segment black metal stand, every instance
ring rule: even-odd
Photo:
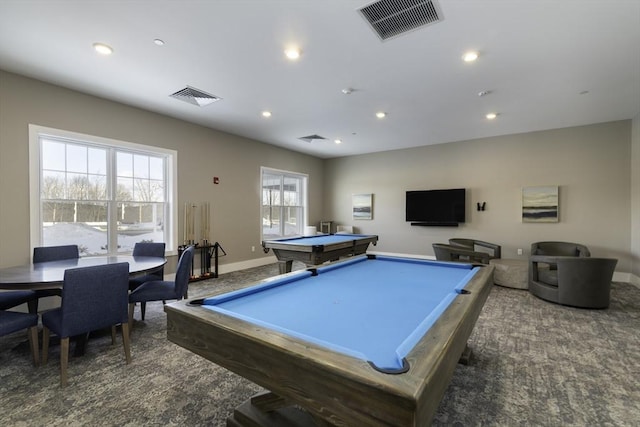
[[[222,247],[217,241],[213,244],[193,245],[196,254],[199,253],[200,259],[200,274],[196,274],[194,264],[195,259],[197,254],[192,261],[191,269],[190,282],[193,282],[218,277],[218,266],[219,256],[225,256],[226,253]],[[181,256],[183,251],[191,245],[183,245],[178,247],[178,255]],[[214,267],[212,272],[211,265],[211,259],[214,258]]]

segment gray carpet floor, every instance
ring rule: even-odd
[[[640,289],[625,283],[613,283],[611,307],[605,310],[585,310],[560,306],[537,299],[525,291],[494,286],[469,341],[475,357],[469,366],[459,364],[433,421],[433,425],[479,426],[640,426]],[[25,332],[0,338],[0,426],[222,426],[235,407],[262,388],[167,341],[166,336],[166,319],[161,303],[149,303],[145,321],[135,321],[132,337],[132,364],[126,365],[120,338],[113,347],[108,332],[92,334],[85,356],[69,358],[69,387],[61,389],[59,385],[59,346],[50,347],[49,364],[37,368],[31,366]],[[218,278],[190,284],[190,297],[222,293],[278,274],[274,264],[222,275]]]

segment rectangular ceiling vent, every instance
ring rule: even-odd
[[[187,87],[172,94],[169,96],[174,98],[200,107],[208,105],[217,101],[221,100],[222,98],[210,94],[195,88],[188,86]]]
[[[316,134],[312,134],[314,135],[303,136],[305,137],[299,137],[298,139],[303,141],[306,142],[310,143],[314,140],[326,140],[326,138]]]
[[[439,6],[435,0],[379,0],[364,7],[358,10],[369,23],[382,41],[386,40],[424,26],[442,21],[442,17]]]

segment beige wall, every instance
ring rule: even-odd
[[[589,246],[595,255],[619,258],[618,272],[633,272],[636,282],[640,276],[640,115],[634,120],[460,142],[323,161],[319,159],[181,121],[16,75],[0,71],[0,267],[28,262],[30,258],[29,234],[28,125],[32,124],[178,150],[179,207],[186,201],[212,203],[214,240],[220,241],[229,255],[221,260],[222,266],[265,260],[265,255],[260,251],[259,188],[259,168],[264,166],[310,174],[310,224],[325,219],[356,226],[360,232],[380,234],[379,251],[433,255],[430,245],[458,235],[502,243],[504,257],[517,257],[516,248],[523,248],[525,257],[532,241],[557,239],[581,242]],[[404,191],[411,189],[429,189],[467,187],[467,223],[458,228],[430,227],[412,227],[404,221]],[[520,219],[521,187],[535,185],[560,185],[560,222],[556,224],[523,224]],[[355,193],[374,193],[374,219],[370,221],[352,221],[350,196]],[[477,201],[488,203],[486,211],[477,213],[474,206]],[[210,179],[219,175],[221,183],[214,186]],[[180,211],[179,238],[184,220]]]
[[[30,262],[28,147],[28,125],[33,124],[75,132],[177,150],[178,154],[178,206],[183,206],[184,202],[210,202],[213,216],[212,239],[221,243],[229,256],[220,259],[221,264],[237,263],[265,257],[260,248],[260,218],[259,181],[260,167],[264,166],[308,174],[310,178],[310,222],[315,223],[321,219],[321,200],[323,176],[323,162],[319,159],[203,127],[12,74],[0,71],[0,267]],[[182,238],[183,210],[179,209],[179,237]],[[212,176],[221,177],[219,186],[212,183]],[[255,246],[255,252],[251,252],[251,246]]]
[[[380,239],[375,251],[433,255],[432,243],[445,242],[451,237],[468,237],[502,244],[504,258],[526,258],[532,242],[548,240],[574,241],[586,244],[594,256],[619,258],[617,272],[630,272],[632,267],[631,242],[631,121],[620,121],[593,125],[458,142],[358,156],[333,159],[325,162],[324,187],[325,206],[324,215],[340,224],[353,224],[360,232],[378,234]],[[450,188],[467,188],[467,222],[459,227],[430,227],[410,226],[404,219],[405,191]],[[521,190],[523,186],[558,185],[560,189],[560,221],[556,223],[521,223]],[[351,196],[355,193],[374,193],[374,219],[370,221],[354,221],[351,217]],[[475,211],[476,202],[486,202],[486,211]],[[517,256],[517,248],[524,249],[523,255]]]
[[[631,170],[631,251],[633,263],[632,267],[633,279],[635,284],[640,285],[640,114],[633,119],[632,130],[632,141]]]

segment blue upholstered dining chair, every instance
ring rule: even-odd
[[[0,336],[4,336],[28,328],[31,351],[34,365],[38,367],[39,361],[38,328],[38,315],[33,313],[24,313],[0,310]]]
[[[190,247],[183,251],[178,261],[175,277],[174,281],[155,280],[144,283],[138,287],[129,294],[129,322],[132,327],[135,304],[152,301],[163,301],[163,304],[167,300],[181,300],[187,292],[191,269],[191,263],[193,258],[194,248]]]
[[[45,262],[79,258],[79,250],[77,245],[64,245],[60,246],[35,247],[33,251],[33,263]]]
[[[135,244],[132,255],[136,256],[165,257],[165,243],[139,242]],[[160,281],[164,280],[164,266],[157,270],[144,275],[129,279],[129,290],[132,291],[144,283],[150,281]],[[143,321],[145,317],[146,305],[146,302],[141,302],[141,317]]]
[[[69,337],[84,334],[95,330],[112,327],[112,342],[114,338],[113,331],[116,325],[121,324],[125,355],[127,364],[131,360],[129,344],[128,314],[127,310],[128,298],[128,285],[129,267],[128,263],[117,263],[112,264],[65,270],[64,278],[61,307],[42,314],[43,333],[43,364],[47,363],[50,330],[59,336],[60,340],[61,386],[67,386],[67,371],[69,348]]]
[[[43,262],[56,261],[71,259],[79,259],[79,249],[77,245],[62,245],[58,246],[34,247],[33,252],[33,263],[35,264]],[[51,296],[60,296],[62,292],[58,289],[46,289],[44,290],[39,290],[35,291],[38,298],[41,298]],[[38,302],[36,298],[35,303],[35,312],[37,312]]]
[[[6,291],[0,292],[0,310],[5,310],[27,303],[28,305],[29,312],[33,314],[37,314],[37,304],[39,296],[35,291],[27,290],[22,290],[18,291]]]

